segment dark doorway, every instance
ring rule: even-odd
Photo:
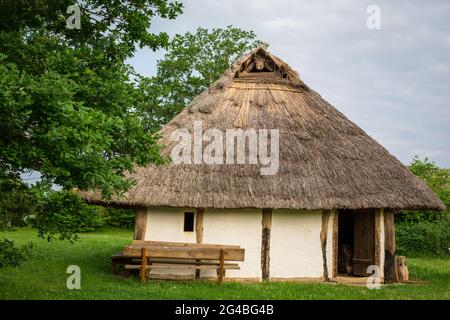
[[[375,213],[373,209],[366,209],[362,210],[339,210],[338,243],[338,273],[342,275],[346,275],[367,276],[367,267],[371,265],[375,264]]]

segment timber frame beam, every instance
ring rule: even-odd
[[[203,242],[203,227],[204,213],[204,209],[202,208],[198,208],[196,214],[195,222],[196,242],[198,244],[202,244]],[[201,275],[201,271],[202,270],[198,269],[195,272],[195,279],[200,279]],[[200,262],[199,259],[198,262]]]
[[[381,263],[381,236],[382,238],[381,230],[381,226],[383,214],[383,209],[375,209],[375,262],[374,260],[375,265],[379,267],[380,269],[382,268]]]
[[[261,261],[262,279],[267,281],[270,277],[270,240],[272,220],[272,209],[262,209],[262,228],[261,257]]]
[[[147,225],[147,220],[148,216],[147,212],[147,208],[143,207],[139,207],[135,209],[136,211],[135,225],[134,230],[134,234],[133,239],[136,240],[145,240]]]
[[[334,212],[332,228],[332,276],[333,278],[337,276],[338,270],[338,243],[339,215],[339,211],[335,208]]]
[[[327,251],[326,251],[328,235],[328,229],[330,217],[333,211],[331,210],[324,210],[322,213],[322,222],[320,236],[320,240],[322,253],[323,263],[323,281],[329,281],[328,267],[327,258]]]
[[[397,282],[397,277],[395,256],[396,252],[395,241],[395,223],[394,219],[395,215],[395,211],[389,210],[384,210],[384,224],[385,250],[384,273],[384,279],[385,283],[392,283]]]

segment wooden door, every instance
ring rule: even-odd
[[[354,217],[354,238],[353,271],[354,275],[363,276],[367,276],[367,266],[375,264],[375,217],[374,210],[368,209],[366,210],[355,210]]]

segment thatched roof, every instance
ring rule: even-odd
[[[170,141],[170,134],[176,129],[185,128],[192,132],[194,121],[202,120],[204,129],[215,128],[224,131],[231,128],[280,129],[280,168],[276,175],[262,176],[258,165],[246,165],[173,164],[156,167],[152,165],[145,168],[137,168],[135,175],[138,184],[122,197],[113,199],[109,204],[135,206],[158,206],[212,208],[275,208],[298,209],[372,208],[409,209],[444,209],[444,205],[426,185],[409,172],[407,168],[378,143],[315,92],[303,83],[296,72],[280,59],[260,48],[237,61],[213,85],[198,96],[178,115],[161,130],[161,143],[165,145],[165,154],[169,153],[175,142]],[[84,193],[85,199],[92,203],[104,203],[97,193]]]

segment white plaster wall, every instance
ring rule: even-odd
[[[147,223],[145,238],[145,240],[168,241],[176,242],[195,243],[196,240],[195,227],[193,232],[184,232],[184,212],[196,212],[196,209],[184,208],[148,208]],[[162,269],[151,270],[150,274],[190,275],[194,275],[196,271],[179,268],[181,269],[176,268],[168,270]],[[195,225],[195,219],[194,221],[194,227]]]
[[[270,258],[270,274],[271,278],[310,277],[321,277],[323,274],[323,262],[320,241],[320,234],[322,222],[322,216],[321,211],[280,210],[279,210],[273,210],[271,235]]]
[[[196,213],[196,209],[182,208],[149,208],[148,210],[146,234],[145,235],[145,240],[169,241],[180,242],[195,243],[196,240],[195,227],[194,232],[184,232],[184,212],[192,212]],[[195,220],[193,225],[195,226]]]
[[[322,211],[280,210],[273,210],[270,250],[270,277],[275,278],[318,277],[323,276],[323,264],[320,243],[320,234],[322,222]],[[245,262],[240,262],[241,270],[227,270],[226,277],[241,278],[261,278],[261,261],[262,211],[255,209],[205,209],[204,214],[204,220],[203,243],[239,245],[245,249]],[[184,232],[184,211],[197,212],[193,208],[147,208],[147,224],[145,240],[185,242],[196,243],[196,232]],[[333,257],[333,225],[337,211],[333,211],[329,219],[327,243],[327,255],[328,275],[332,277]],[[381,276],[384,276],[385,247],[384,220],[384,214],[382,214],[380,224],[380,236],[381,246],[380,250]],[[168,274],[193,274],[193,271],[178,269],[166,271],[158,270],[151,273]],[[201,276],[216,276],[216,271],[202,270]]]
[[[203,234],[203,243],[216,244],[239,245],[245,249],[245,261],[239,262],[240,270],[226,270],[226,277],[235,278],[261,278],[261,248],[262,226],[262,210],[252,209],[225,209],[221,210],[217,209],[205,209],[203,225],[204,229]],[[207,277],[216,275],[215,271],[206,270],[202,270],[201,275]]]

